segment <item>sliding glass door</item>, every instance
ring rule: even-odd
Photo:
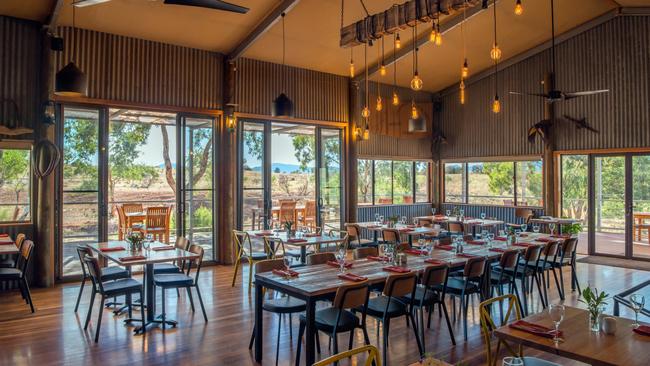
[[[341,219],[342,195],[341,130],[333,129],[319,128],[318,143],[320,147],[318,151],[317,160],[318,172],[317,170],[318,192],[318,219],[317,224],[326,231],[340,229],[342,225]]]

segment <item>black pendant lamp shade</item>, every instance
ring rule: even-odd
[[[78,97],[79,96],[83,96],[87,95],[88,85],[86,76],[72,61],[56,73],[55,86],[55,94],[57,95]]]
[[[293,102],[289,99],[285,93],[281,93],[272,103],[272,116],[277,117],[293,117],[294,113]]]

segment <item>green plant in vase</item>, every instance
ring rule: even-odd
[[[290,220],[287,220],[285,216],[285,218],[283,226],[289,237],[291,236],[293,232],[294,222]]]
[[[604,310],[604,308],[607,304],[607,301],[610,295],[603,291],[599,292],[596,287],[593,289],[588,286],[583,289],[580,295],[579,301],[587,305],[587,309],[589,313],[589,322],[591,330],[595,332],[599,331],[600,325],[600,317]]]
[[[582,232],[582,224],[580,223],[575,223],[571,224],[566,224],[562,226],[562,232],[566,234],[570,234],[571,236],[576,235],[577,235]]]
[[[399,216],[393,215],[395,216],[392,216],[388,217],[389,227],[395,227],[395,226],[399,220]]]
[[[129,243],[130,249],[132,251],[138,251],[142,249],[142,244],[144,240],[144,238],[141,232],[135,231],[131,231],[126,234],[125,240]]]

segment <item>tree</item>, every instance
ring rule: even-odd
[[[372,183],[372,160],[368,160],[358,159],[358,201],[365,203],[371,203],[372,201],[371,195]]]
[[[20,194],[28,187],[30,176],[30,172],[29,151],[16,149],[6,150],[0,149],[0,192],[4,191],[4,188],[10,188],[13,192],[15,196],[15,207],[10,221],[16,221],[19,219],[20,207]]]
[[[155,168],[142,164],[134,163],[140,154],[139,147],[145,144],[150,135],[151,125],[142,123],[111,122],[110,127],[109,162],[110,167],[109,172],[109,198],[114,202],[114,193],[116,184],[120,181],[141,181],[139,180],[155,177],[157,173]]]
[[[301,171],[307,171],[310,164],[316,160],[316,148],[315,137],[310,135],[297,135],[292,137],[292,141],[294,148],[294,154],[300,165]],[[336,138],[324,138],[321,142],[323,146],[323,166],[328,167],[332,165],[340,165],[340,143],[338,137]]]
[[[503,195],[507,195],[509,196],[513,194],[513,187],[514,167],[512,162],[490,162],[488,163],[483,163],[482,170],[483,173],[488,175],[489,179],[488,182],[488,187],[491,193],[502,196]]]
[[[562,175],[561,179],[562,195],[562,215],[578,219],[582,219],[586,217],[588,203],[587,200],[588,178],[587,170],[588,164],[587,155],[571,155],[562,157]]]
[[[64,168],[63,174],[65,179],[82,179],[77,189],[94,190],[98,189],[98,170],[97,166],[98,152],[98,128],[97,121],[92,119],[72,118],[67,118],[64,124],[64,152],[63,156]]]

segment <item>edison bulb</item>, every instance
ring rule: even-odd
[[[435,45],[437,46],[441,46],[442,44],[442,34],[439,30],[438,32],[437,30],[435,40]]]
[[[522,5],[521,0],[517,0],[516,3],[515,7],[514,12],[516,15],[520,15],[524,13],[523,12],[524,10]]]
[[[355,67],[352,59],[350,62],[349,71],[351,79],[352,78],[354,78],[355,74]]]
[[[399,102],[399,97],[395,91],[393,91],[392,98],[392,103],[394,106],[398,106],[400,101]]]
[[[497,61],[501,59],[502,53],[500,49],[496,43],[495,43],[492,48],[490,52],[490,56],[492,60]]]
[[[460,102],[461,104],[465,104],[465,87],[464,80],[461,80],[459,88],[460,90]]]
[[[367,118],[370,116],[370,111],[368,107],[366,106],[365,105],[361,113],[362,117]]]
[[[382,63],[380,67],[379,72],[381,76],[385,76],[387,73],[386,66]]]
[[[423,82],[416,71],[410,83],[410,86],[412,90],[417,91],[421,90],[423,87]]]
[[[396,49],[400,49],[401,47],[401,41],[399,33],[396,36],[395,43],[395,47]]]
[[[369,140],[369,130],[366,128],[363,132],[362,139],[365,140]]]
[[[469,73],[469,71],[467,59],[465,59],[464,63],[461,70],[461,76],[464,80],[465,79],[468,77]]]
[[[492,112],[496,114],[500,113],[501,107],[498,95],[496,95],[492,105]]]
[[[383,107],[383,104],[381,96],[379,96],[377,97],[376,110],[378,111],[382,111]]]
[[[417,109],[415,103],[412,103],[411,114],[411,118],[414,119],[414,120],[419,118],[419,114]]]
[[[435,27],[433,27],[430,34],[429,41],[433,43],[435,43],[436,42],[437,34]]]

